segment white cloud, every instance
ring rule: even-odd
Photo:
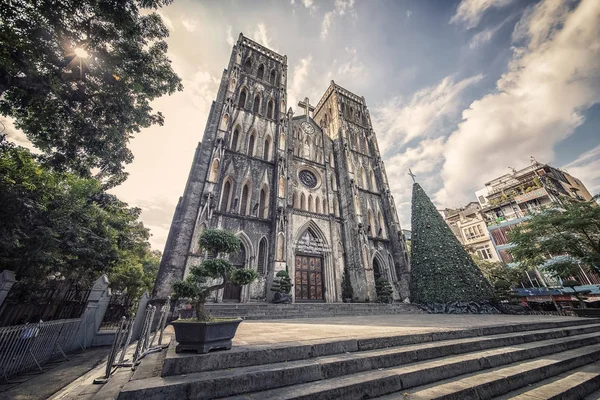
[[[491,8],[498,8],[503,7],[511,3],[514,0],[462,0],[458,6],[456,12],[451,19],[449,23],[465,23],[465,27],[469,29],[476,27],[479,23],[485,11]]]
[[[181,15],[180,20],[185,29],[189,32],[194,32],[196,29],[198,25],[198,21],[195,20]]]
[[[490,41],[496,30],[492,28],[487,28],[479,32],[472,37],[469,43],[469,49],[475,49],[482,46],[486,44]]]
[[[262,23],[258,23],[256,30],[253,32],[252,37],[255,41],[275,51],[278,51],[272,47],[271,43],[271,39],[268,35],[267,29],[264,23],[260,22]]]
[[[562,167],[565,170],[575,177],[581,180],[592,195],[599,194],[600,192],[600,145],[599,145],[582,154],[575,160]]]
[[[396,205],[402,227],[407,229],[410,225],[410,202],[412,187],[412,179],[407,175],[409,167],[416,176],[416,180],[423,186],[425,190],[432,194],[433,187],[439,187],[440,179],[436,173],[443,161],[443,153],[445,140],[442,136],[434,139],[424,139],[416,147],[410,147],[384,161],[389,184],[396,203]]]
[[[583,121],[582,112],[600,100],[600,9],[596,0],[583,0],[575,9],[568,11],[566,3],[556,0],[549,0],[538,4],[522,17],[518,27],[527,40],[524,46],[515,48],[507,72],[497,81],[497,92],[489,94],[474,102],[463,112],[462,121],[447,141],[442,176],[444,180],[444,188],[436,194],[441,203],[454,198],[466,201],[473,197],[472,192],[482,186],[484,182],[505,173],[508,166],[524,165],[532,154],[539,159],[552,160],[554,146],[572,133]]]
[[[231,46],[233,46],[235,43],[234,39],[232,35],[232,26],[230,25],[228,25],[226,29],[226,39],[227,43]]]
[[[288,106],[294,107],[297,103],[299,99],[304,98],[303,93],[306,93],[306,83],[309,71],[311,67],[312,60],[312,56],[308,55],[307,57],[301,59],[298,65],[293,68],[292,73],[290,84],[288,87]]]
[[[355,0],[335,0],[334,5],[334,9],[325,13],[323,19],[321,26],[321,30],[320,35],[323,40],[328,36],[329,30],[336,16],[342,16],[348,14],[351,18],[355,19],[357,18],[357,14],[354,7]]]
[[[5,117],[0,115],[0,136],[5,135],[7,140],[15,143],[20,146],[24,147],[35,153],[40,153],[33,145],[24,132],[16,127],[14,123],[14,119],[9,117]]]
[[[345,50],[351,57],[349,61],[339,66],[337,73],[337,77],[352,78],[357,77],[364,72],[364,66],[362,62],[358,58],[357,52],[356,48],[350,48],[346,47]]]
[[[459,98],[463,90],[482,79],[482,75],[476,75],[455,83],[451,77],[444,78],[438,85],[424,88],[415,93],[408,102],[401,97],[394,97],[384,105],[373,110],[373,123],[378,133],[379,145],[382,155],[390,148],[392,143],[405,144],[414,139],[423,136],[432,136],[437,133],[437,129],[445,120],[458,114],[460,110],[460,103]]]

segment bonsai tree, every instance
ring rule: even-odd
[[[240,252],[241,242],[233,233],[219,229],[208,229],[203,231],[199,239],[200,249],[216,255],[216,258],[208,259],[202,262],[200,266],[192,267],[188,276],[185,280],[176,281],[173,285],[173,298],[187,298],[195,309],[197,321],[210,321],[212,317],[205,312],[204,303],[211,292],[223,288],[229,282],[241,286],[246,285],[257,279],[258,275],[255,270],[243,268],[237,269],[224,257],[230,254]]]
[[[286,270],[282,270],[277,272],[276,277],[273,281],[272,286],[270,290],[276,293],[273,299],[273,303],[290,303],[291,299],[290,292],[293,285],[286,266]]]
[[[347,265],[345,265],[344,268],[344,272],[342,282],[342,295],[343,301],[347,302],[351,302],[354,296],[353,291],[353,290],[350,279],[349,269]]]
[[[393,290],[389,282],[385,277],[381,276],[376,281],[376,285],[377,301],[380,303],[393,303]]]

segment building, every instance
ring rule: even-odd
[[[518,225],[527,219],[532,212],[538,211],[543,207],[561,207],[560,196],[568,196],[583,201],[591,200],[592,196],[580,180],[563,171],[546,164],[541,164],[534,160],[533,164],[518,171],[513,169],[512,173],[507,174],[486,183],[484,188],[476,192],[477,197],[483,216],[487,223],[492,241],[502,261],[512,263],[512,258],[508,250],[512,247],[507,234]]]
[[[215,301],[268,301],[274,273],[287,268],[294,280],[293,298],[295,302],[306,301],[340,302],[344,268],[348,267],[355,296],[358,301],[376,300],[375,279],[384,275],[393,284],[395,299],[408,298],[408,255],[365,99],[332,82],[316,105],[311,105],[308,98],[299,103],[305,113],[296,116],[288,106],[287,89],[287,58],[247,38],[240,34],[222,78],[217,97],[212,106],[202,140],[196,151],[185,190],[176,209],[154,290],[154,298],[166,298],[170,293],[172,281],[183,278],[192,266],[199,265],[206,255],[198,249],[198,237],[205,228],[221,228],[235,232],[242,241],[242,250],[230,260],[238,267],[256,269],[260,277],[257,282],[242,288],[230,284],[215,294]]]
[[[480,205],[476,202],[470,202],[466,207],[455,209],[446,209],[441,211],[445,220],[457,238],[470,254],[475,255],[484,260],[492,262],[500,261],[490,236],[486,222],[481,211]]]

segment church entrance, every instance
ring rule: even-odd
[[[295,262],[295,296],[296,302],[301,301],[323,301],[323,278],[322,257],[296,255]]]
[[[241,299],[241,287],[230,282],[225,285],[223,292],[223,302],[239,302]],[[246,258],[246,250],[243,244],[241,244],[240,251],[236,254],[231,257],[230,261],[234,266],[236,268],[245,268]]]

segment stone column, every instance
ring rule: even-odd
[[[7,296],[14,283],[16,282],[15,275],[14,271],[7,270],[3,270],[0,274],[0,307]]]

